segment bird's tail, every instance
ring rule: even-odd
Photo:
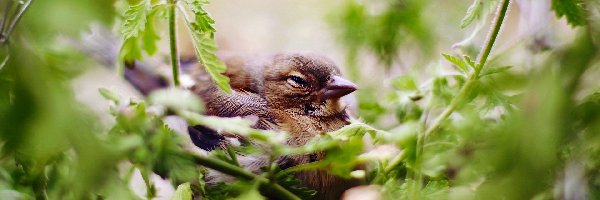
[[[91,24],[89,32],[82,32],[80,39],[70,38],[63,38],[67,43],[81,51],[92,58],[97,62],[108,69],[112,70],[116,72],[119,67],[123,67],[123,76],[131,85],[144,95],[147,95],[153,91],[167,87],[171,84],[168,77],[163,73],[161,75],[159,68],[166,65],[161,61],[148,59],[146,60],[135,61],[128,63],[119,63],[120,59],[118,57],[122,41],[116,33],[101,25],[97,24]]]
[[[80,39],[68,38],[62,38],[65,42],[86,54],[100,64],[107,68],[116,72],[119,65],[124,66],[124,79],[128,82],[137,90],[145,96],[156,90],[167,88],[171,83],[169,78],[163,73],[161,74],[159,69],[167,64],[160,61],[150,60],[135,61],[130,63],[119,63],[118,55],[122,41],[116,33],[98,24],[94,24],[90,27],[90,31],[82,33]],[[222,147],[225,140],[223,136],[211,129],[200,125],[188,126],[188,131],[194,145],[204,150],[209,151]],[[181,64],[181,68],[184,73],[191,71],[197,61],[195,57],[190,58],[183,58]]]

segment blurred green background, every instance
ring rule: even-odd
[[[557,1],[513,0],[486,68],[512,67],[508,70],[481,78],[469,97],[441,126],[438,132],[427,137],[421,154],[415,153],[381,184],[382,199],[414,199],[410,194],[411,173],[424,174],[420,198],[425,199],[600,199],[600,108],[598,47],[600,36],[600,3],[596,0],[580,1],[586,10],[582,26],[573,26],[555,14]],[[367,0],[304,1],[249,0],[245,1],[213,1],[206,7],[216,22],[218,50],[257,54],[290,51],[308,51],[321,53],[334,59],[346,75],[361,87],[350,101],[356,117],[375,127],[397,134],[407,130],[419,134],[448,106],[466,80],[457,68],[443,58],[441,53],[476,58],[487,34],[497,1],[481,1],[470,24],[461,23],[473,1]],[[129,185],[130,173],[123,164],[129,157],[128,136],[107,134],[119,119],[112,118],[108,102],[97,92],[99,87],[108,88],[126,96],[142,97],[114,72],[78,50],[66,41],[79,38],[95,24],[117,32],[127,1],[60,0],[48,1],[34,0],[10,37],[10,60],[0,72],[0,199],[129,199],[144,198],[144,192],[132,192]],[[167,28],[164,24],[158,27],[162,39],[156,59],[167,62],[168,44]],[[184,31],[180,31],[179,46],[183,56],[194,55],[191,39]],[[173,186],[158,186],[159,198],[169,199]]]

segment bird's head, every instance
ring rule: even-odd
[[[340,114],[344,112],[344,105],[340,102],[340,98],[351,93],[358,88],[355,84],[342,78],[338,67],[334,64],[332,60],[322,56],[313,54],[278,54],[273,57],[265,68],[264,79],[264,94],[269,104],[273,108],[300,115],[321,116],[331,116]]]

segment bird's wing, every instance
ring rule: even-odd
[[[238,117],[255,116],[258,118],[257,122],[254,126],[254,128],[266,130],[271,129],[274,122],[272,115],[269,111],[268,106],[264,98],[262,98],[259,94],[235,89],[229,94],[221,90],[215,85],[209,86],[195,86],[190,89],[203,100],[205,104],[205,114],[214,116],[225,117]]]
[[[262,72],[264,64],[262,59],[258,56],[254,56],[225,52],[219,52],[218,56],[226,65],[228,70],[223,74],[230,78],[230,85],[233,90],[231,93],[226,93],[219,88],[205,71],[202,65],[198,63],[191,68],[190,74],[196,84],[190,89],[204,101],[207,115],[226,117],[237,117],[254,116],[258,117],[257,123],[254,128],[269,130],[273,128],[270,124],[274,122],[272,115],[269,111],[267,103],[261,93],[263,78]]]
[[[218,52],[219,59],[227,66],[227,70],[222,74],[229,78],[230,80],[229,84],[233,90],[235,90],[253,93],[259,93],[262,86],[262,63],[258,62],[263,60],[257,58],[260,56],[254,56],[234,53],[226,52]],[[188,74],[190,74],[196,83],[196,87],[202,87],[207,88],[215,84],[211,82],[210,76],[205,71],[204,67],[199,62],[192,62],[185,67]]]
[[[223,117],[244,117],[250,119],[254,119],[255,123],[252,128],[267,130],[273,130],[276,126],[274,119],[267,108],[265,100],[257,94],[248,92],[234,90],[228,94],[221,90],[216,85],[208,88],[198,87],[193,87],[192,91],[200,96],[205,103],[205,114],[208,115]],[[230,145],[232,140],[239,144],[246,143],[246,139],[238,135],[218,132],[202,126],[192,126],[188,128],[190,136],[196,146],[209,151],[219,148],[223,148]]]

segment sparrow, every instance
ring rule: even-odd
[[[316,136],[339,129],[350,123],[346,104],[340,99],[356,90],[358,86],[342,77],[339,69],[331,59],[317,54],[307,53],[284,53],[261,56],[243,56],[221,52],[217,55],[227,66],[226,76],[230,78],[231,93],[225,93],[216,86],[195,58],[181,58],[181,71],[194,77],[195,83],[190,89],[205,102],[205,114],[222,117],[244,117],[256,120],[253,128],[278,132],[284,131],[290,135],[287,144],[297,147],[305,144]],[[116,37],[111,32],[100,27],[93,28],[92,32],[99,32],[103,34],[90,34],[82,40],[71,39],[67,42],[107,66],[115,66],[119,46]],[[344,180],[323,170],[296,172],[296,177],[306,186],[317,191],[315,199],[338,199],[345,190],[358,184],[356,180]],[[135,61],[130,63],[125,63],[125,79],[144,95],[150,94],[153,90],[169,87],[168,78],[149,70],[161,65],[151,61]],[[207,151],[226,147],[229,137],[241,138],[230,134],[218,132],[205,127],[196,125],[187,127],[190,137],[196,146]],[[312,154],[289,156],[278,160],[280,167],[284,169],[293,166],[319,161],[325,157],[325,152],[317,152]],[[260,174],[260,167],[268,164],[268,158],[240,155],[237,160],[250,171]],[[229,178],[223,175],[217,178],[225,180]]]
[[[305,145],[309,140],[326,133],[337,130],[348,124],[350,119],[345,104],[340,98],[357,90],[357,86],[342,77],[339,69],[331,59],[317,54],[307,53],[282,53],[258,57],[247,57],[232,55],[219,56],[227,66],[227,71],[223,74],[230,78],[230,85],[234,91],[228,94],[219,89],[210,79],[199,64],[191,69],[198,69],[192,75],[197,83],[190,89],[201,98],[205,104],[205,114],[222,117],[251,117],[257,119],[253,128],[266,130],[283,131],[289,134],[287,144],[294,147]],[[346,180],[335,176],[324,170],[302,171],[295,174],[304,186],[317,190],[316,199],[338,199],[345,190],[358,184],[356,180]],[[201,126],[193,126],[188,129],[191,137],[195,144],[204,150],[213,150],[227,145],[226,135],[221,134]],[[306,155],[289,156],[279,160],[280,167],[284,168],[318,161],[325,157],[325,151]],[[264,163],[256,160],[252,162]]]

